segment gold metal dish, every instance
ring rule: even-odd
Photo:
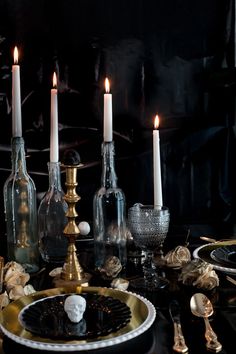
[[[155,320],[156,312],[154,306],[146,299],[139,295],[128,292],[108,288],[96,287],[86,287],[76,286],[78,287],[64,288],[57,288],[41,291],[28,296],[25,296],[9,304],[0,314],[0,325],[4,334],[17,343],[36,349],[42,349],[56,351],[72,351],[89,350],[118,344],[133,338],[141,334],[147,330]],[[78,340],[70,340],[66,341],[60,340],[54,340],[37,336],[23,328],[18,319],[18,315],[23,308],[37,300],[51,296],[62,294],[70,294],[73,293],[79,294],[88,293],[92,293],[115,298],[125,303],[130,308],[132,316],[130,321],[126,326],[115,332],[113,332],[106,336],[98,337],[94,339]]]

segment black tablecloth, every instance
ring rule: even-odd
[[[173,354],[173,338],[174,334],[173,327],[169,312],[169,304],[172,299],[177,299],[181,307],[181,320],[182,328],[186,343],[189,349],[189,354],[201,354],[208,353],[205,346],[206,342],[204,335],[205,327],[203,319],[192,315],[189,305],[191,296],[196,292],[204,292],[213,303],[214,313],[210,318],[210,322],[219,339],[223,346],[221,354],[235,354],[234,340],[236,337],[236,287],[227,281],[224,274],[219,272],[220,286],[210,291],[204,291],[191,287],[184,286],[178,282],[179,270],[165,270],[165,275],[170,281],[169,288],[155,292],[141,292],[141,294],[150,300],[154,305],[156,309],[156,318],[151,328],[139,336],[120,344],[95,350],[73,352],[75,353],[104,354],[113,353],[126,354],[131,352],[136,354]],[[3,348],[4,354],[48,354],[53,352],[32,349],[16,343],[12,341],[8,338],[4,336],[3,343]],[[47,272],[45,272],[45,278],[40,274],[40,288],[47,288],[51,285],[48,283]],[[192,249],[197,246],[192,241]],[[130,291],[135,290],[130,287]]]

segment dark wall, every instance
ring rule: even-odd
[[[81,219],[92,220],[92,197],[100,182],[100,147],[102,136],[104,78],[109,75],[113,97],[114,119],[114,138],[116,146],[116,161],[119,184],[125,191],[128,207],[135,202],[152,203],[153,194],[152,171],[152,136],[153,118],[157,111],[161,120],[161,146],[164,202],[171,209],[172,224],[216,224],[216,232],[232,232],[235,216],[235,193],[233,168],[234,164],[235,138],[233,129],[235,90],[233,0],[202,0],[195,2],[184,0],[147,1],[141,0],[105,0],[61,1],[0,0],[0,71],[0,114],[1,118],[0,143],[0,181],[2,186],[9,173],[10,164],[11,114],[11,71],[13,46],[18,45],[20,52],[23,124],[23,133],[29,155],[27,163],[39,194],[48,189],[47,162],[49,158],[49,141],[50,91],[53,71],[57,70],[59,85],[60,157],[68,146],[77,149],[85,166],[79,173],[79,194],[83,197],[78,207]],[[1,198],[0,210],[3,220],[3,202]]]

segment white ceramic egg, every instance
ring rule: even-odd
[[[84,221],[83,221],[78,224],[78,225],[81,235],[85,236],[89,234],[90,230],[90,226],[88,222]]]

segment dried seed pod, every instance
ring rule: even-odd
[[[183,266],[179,279],[181,281],[186,285],[196,286],[198,288],[209,290],[213,289],[214,287],[219,286],[219,280],[218,276],[214,270],[212,265],[200,259],[195,259]]]
[[[16,300],[25,295],[23,286],[21,285],[16,285],[10,290],[9,295],[10,300]]]
[[[17,285],[21,285],[23,288],[28,281],[29,281],[30,277],[30,276],[28,273],[16,271],[13,273],[12,273],[11,277],[9,277],[7,281],[5,281],[6,290],[9,292],[13,287]]]
[[[0,294],[0,308],[1,310],[8,305],[10,301],[8,295],[6,291],[4,293]]]
[[[121,278],[116,278],[114,279],[113,279],[111,283],[111,287],[121,290],[127,290],[127,289],[129,285],[129,281],[125,279]]]
[[[114,256],[111,256],[107,258],[103,267],[103,268],[100,269],[101,273],[105,273],[105,275],[109,278],[116,278],[118,274],[119,274],[122,269],[122,266],[120,261],[118,257]]]
[[[177,246],[176,248],[168,252],[165,257],[165,261],[167,266],[169,267],[176,268],[180,268],[185,264],[191,261],[191,254],[188,248],[184,246]]]

